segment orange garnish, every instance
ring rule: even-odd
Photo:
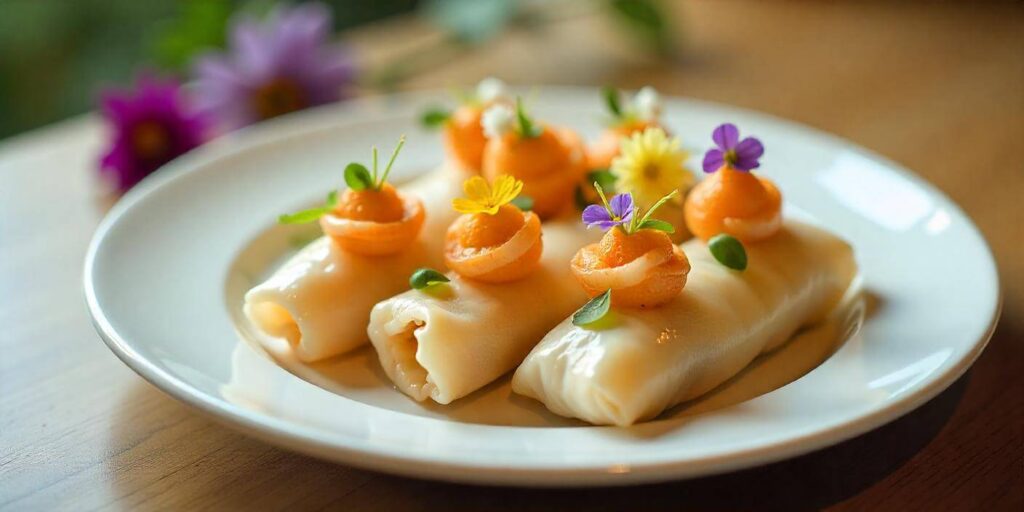
[[[404,202],[392,185],[385,183],[379,189],[367,189],[359,190],[347,189],[343,192],[339,201],[332,212],[337,216],[348,219],[381,223],[395,222],[401,220],[404,215]]]
[[[600,242],[588,245],[578,251],[571,262],[571,271],[588,295],[595,297],[610,289],[613,305],[625,307],[653,307],[669,301],[676,297],[685,285],[690,266],[688,259],[681,249],[673,244],[666,233],[654,230],[643,230],[630,235],[623,230],[614,228],[608,230]]]
[[[487,141],[481,123],[481,119],[484,107],[476,105],[462,105],[453,112],[445,125],[444,132],[444,142],[447,152],[460,167],[479,173],[482,163],[484,148]]]
[[[363,190],[356,192],[347,189],[334,211],[320,218],[320,224],[325,234],[329,236],[341,247],[350,252],[363,255],[388,255],[400,252],[416,240],[425,219],[425,213],[422,202],[418,197],[401,195],[387,184],[378,191]],[[394,198],[381,201],[361,201],[357,199],[354,207],[346,204],[346,197],[367,198],[363,194],[368,192],[386,195],[392,194]],[[400,201],[400,215],[395,218],[394,201]]]
[[[488,184],[482,177],[472,177],[463,184],[467,197],[454,200],[453,205],[457,211],[464,212],[447,230],[445,241],[445,260],[449,268],[463,276],[485,282],[505,282],[523,278],[536,268],[543,249],[539,217],[531,212],[524,212],[510,202],[515,198],[523,187],[523,183],[508,176],[501,176],[492,184]]]
[[[727,164],[720,168],[695,186],[687,198],[684,208],[686,225],[694,235],[706,241],[719,233],[727,233],[745,242],[754,242],[765,239],[775,233],[781,225],[781,193],[770,180],[756,176],[747,171],[735,170]]]
[[[524,182],[523,194],[533,199],[533,211],[542,218],[549,218],[573,204],[573,193],[585,170],[585,162],[582,140],[571,130],[545,126],[539,135],[532,137],[523,137],[515,132],[509,132],[489,140],[484,151],[482,175],[486,178],[493,179],[502,174],[508,174]]]

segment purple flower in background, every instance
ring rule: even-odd
[[[180,87],[176,82],[144,76],[138,80],[135,90],[126,91],[106,90],[101,97],[101,107],[102,115],[113,129],[113,136],[110,145],[101,160],[101,173],[109,177],[120,192],[126,191],[168,161],[204,143],[208,125],[205,118],[188,109]]]
[[[717,127],[712,134],[712,138],[717,147],[706,152],[703,162],[703,170],[707,173],[712,173],[718,170],[724,163],[737,170],[748,171],[759,167],[759,159],[764,153],[763,144],[757,139],[751,136],[739,141],[739,129],[730,122]]]
[[[297,6],[277,8],[262,22],[246,17],[234,20],[230,28],[228,53],[213,52],[200,57],[196,66],[196,96],[201,108],[213,114],[227,128],[235,128],[298,110],[339,100],[343,97],[344,88],[353,78],[352,62],[341,49],[328,44],[331,31],[331,14],[327,7],[318,3],[305,3]]]
[[[618,225],[628,224],[632,219],[634,212],[633,200],[631,194],[627,193],[625,194],[619,194],[615,196],[603,206],[599,205],[590,205],[585,208],[582,214],[582,220],[589,227],[596,226],[603,230],[607,230]],[[602,199],[605,197],[602,192]]]

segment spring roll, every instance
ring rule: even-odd
[[[304,362],[312,362],[344,353],[363,345],[368,341],[365,328],[372,308],[377,302],[407,289],[409,275],[418,267],[442,265],[443,241],[445,230],[458,214],[451,209],[451,200],[461,193],[460,185],[465,173],[449,167],[443,167],[399,188],[405,193],[419,195],[427,214],[418,240],[400,254],[385,256],[365,256],[346,252],[325,236],[314,241],[290,259],[266,281],[247,292],[244,307],[245,315],[258,327],[270,336],[287,339],[295,357]]]
[[[542,336],[563,318],[586,302],[587,298],[570,273],[569,261],[578,248],[597,239],[601,233],[588,230],[574,217],[545,223],[543,232],[544,248],[538,269],[523,279],[507,283],[489,284],[475,281],[450,273],[451,282],[429,291],[410,290],[378,304],[371,313],[368,333],[384,370],[399,390],[418,401],[429,399],[442,404],[447,404],[480,388],[516,367]]]
[[[625,426],[655,417],[669,407],[700,396],[733,377],[759,355],[783,344],[800,328],[821,321],[840,300],[855,278],[856,266],[850,245],[822,229],[790,221],[773,238],[747,246],[749,265],[743,273],[731,270],[717,262],[700,239],[682,244],[692,266],[685,288],[674,301],[652,309],[616,309],[601,327],[576,327],[568,318],[558,325],[534,348],[514,374],[512,385],[514,392],[537,399],[558,415],[580,418],[593,424]]]

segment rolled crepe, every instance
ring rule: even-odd
[[[247,292],[244,307],[245,315],[258,327],[271,336],[287,339],[295,356],[301,361],[312,362],[346,352],[367,343],[366,327],[371,309],[377,302],[407,289],[410,273],[423,266],[438,267],[443,265],[443,239],[447,226],[459,215],[451,209],[451,200],[461,194],[460,185],[465,173],[453,168],[444,167],[400,187],[401,193],[417,195],[422,199],[426,215],[418,240],[399,254],[386,256],[361,256],[341,249],[327,237],[318,238],[290,259],[266,281]]]
[[[568,318],[557,326],[534,348],[514,374],[512,385],[514,392],[537,399],[558,415],[579,418],[594,424],[627,425],[657,416],[669,407],[704,394],[738,373],[760,354],[782,345],[801,327],[821,321],[839,301],[855,277],[856,267],[850,246],[826,231],[796,222],[787,222],[773,238],[747,246],[749,264],[745,272],[732,271],[714,260],[703,241],[692,240],[682,245],[692,265],[684,290],[671,302],[649,310],[617,309],[602,327],[577,327]]]
[[[522,280],[496,284],[480,283],[450,273],[451,282],[428,291],[410,290],[378,304],[371,313],[368,333],[384,370],[400,391],[419,401],[430,399],[442,404],[447,404],[480,388],[513,369],[553,325],[586,302],[587,298],[570,273],[569,260],[580,247],[597,239],[600,233],[587,230],[574,215],[572,219],[555,220],[544,224],[543,233],[544,246],[539,268]]]

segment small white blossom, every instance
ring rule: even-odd
[[[483,114],[481,120],[485,135],[489,138],[499,137],[513,129],[515,121],[515,114],[509,106],[504,104],[495,104],[486,110]]]
[[[650,122],[657,121],[661,114],[663,107],[660,96],[656,90],[649,86],[645,86],[636,93],[632,100],[632,108],[638,118]]]
[[[506,84],[500,79],[493,77],[487,77],[479,82],[476,89],[476,94],[477,100],[483,103],[488,103],[502,98],[506,96]]]

